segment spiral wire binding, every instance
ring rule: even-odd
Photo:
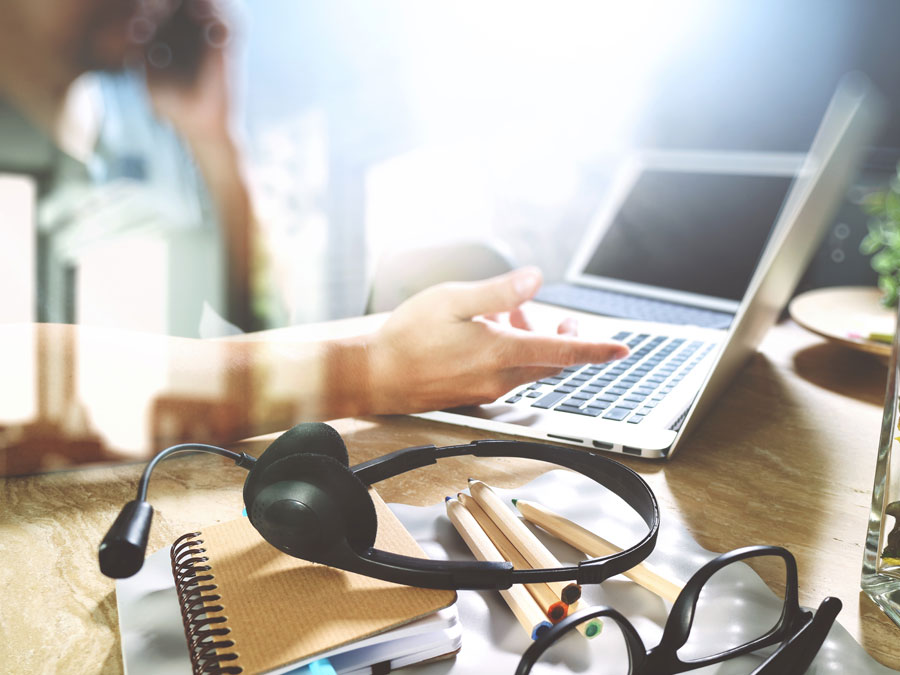
[[[234,642],[226,637],[232,631],[224,624],[228,621],[226,616],[209,617],[206,612],[220,612],[225,608],[220,604],[221,596],[215,593],[217,589],[206,552],[200,532],[190,532],[179,537],[173,544],[171,550],[172,569],[191,660],[194,673],[206,675],[236,675],[243,672],[243,667],[226,664],[238,658],[238,654],[227,649],[234,647]]]

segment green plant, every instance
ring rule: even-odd
[[[896,306],[900,297],[900,164],[897,172],[887,188],[868,194],[863,202],[863,208],[870,217],[868,233],[860,243],[860,250],[863,254],[872,256],[871,266],[879,275],[878,285],[883,294],[882,302],[885,306],[892,307]]]

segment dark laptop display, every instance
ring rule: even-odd
[[[743,296],[791,183],[793,176],[783,176],[647,170],[642,172],[606,231],[583,271],[586,274],[739,301]]]
[[[637,162],[623,173],[624,179],[614,188],[609,207],[599,212],[569,271],[567,282],[547,285],[539,292],[538,301],[605,316],[724,329],[730,325],[801,163],[802,156],[778,156],[726,154],[701,160],[682,154],[663,155]]]

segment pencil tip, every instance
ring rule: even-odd
[[[449,495],[445,497],[445,502],[450,501],[452,498],[452,496],[449,496]]]
[[[532,634],[532,640],[536,640],[552,628],[552,624],[547,621],[542,621],[534,627]]]
[[[475,482],[475,479],[474,479],[470,477],[466,480],[470,483]]]
[[[548,618],[550,618],[551,622],[555,624],[562,620],[566,615],[568,610],[568,606],[561,602],[556,602],[550,606],[547,612]]]
[[[511,503],[515,506],[517,505],[518,499],[516,498],[512,498],[511,501]]]
[[[581,596],[581,588],[576,582],[571,582],[564,587],[561,594],[561,600],[569,605],[574,604]]]

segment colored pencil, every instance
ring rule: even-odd
[[[475,520],[496,547],[503,558],[512,563],[515,569],[527,569],[531,567],[522,555],[479,505],[473,497],[464,493],[459,493],[456,498],[471,514]],[[552,623],[557,623],[565,617],[569,610],[569,606],[558,598],[546,583],[530,583],[524,585],[534,598]]]
[[[502,561],[503,557],[478,524],[473,516],[457,499],[448,497],[445,502],[446,510],[449,518],[476,558],[483,561]],[[534,640],[552,627],[541,608],[528,591],[521,585],[514,584],[510,588],[498,590],[501,595],[529,636]]]
[[[472,496],[524,557],[531,567],[538,569],[560,567],[560,563],[526,525],[505,505],[497,494],[486,484],[481,481],[469,479],[469,489]],[[571,606],[581,597],[581,587],[573,582],[549,582],[549,586],[562,601]]]
[[[601,557],[620,552],[622,549],[596,534],[535,502],[513,498],[512,502],[525,519],[591,557]],[[682,585],[667,578],[646,563],[642,563],[627,571],[623,575],[666,600],[673,602],[682,590]]]

